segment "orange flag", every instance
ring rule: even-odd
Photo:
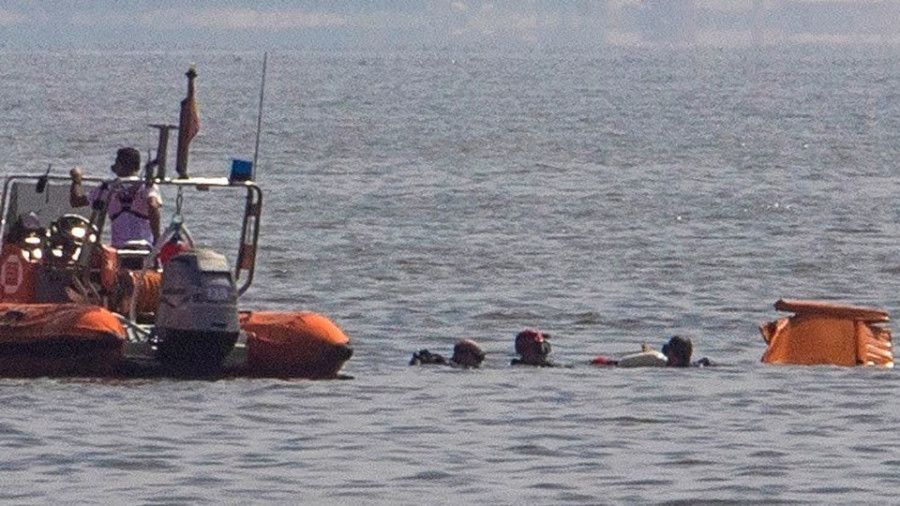
[[[194,80],[197,75],[193,65],[186,74],[188,78],[188,95],[181,103],[178,141],[176,165],[176,170],[178,177],[183,179],[188,178],[187,165],[188,161],[189,145],[192,139],[198,132],[200,128],[199,116],[195,96]]]

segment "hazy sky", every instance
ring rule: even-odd
[[[637,44],[683,44],[722,45],[812,41],[897,43],[898,36],[894,21],[900,18],[900,0],[409,0],[318,0],[296,1],[199,0],[191,1],[156,0],[120,1],[111,0],[69,1],[0,0],[0,48],[110,47],[123,49],[189,47],[256,48],[270,46],[317,47],[432,46],[467,44],[506,46]]]

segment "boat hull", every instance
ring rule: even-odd
[[[337,325],[325,316],[306,312],[241,312],[239,320],[243,334],[229,360],[218,369],[190,371],[171,367],[170,361],[162,360],[155,346],[148,342],[128,342],[128,335],[118,316],[102,307],[77,303],[41,304],[0,303],[0,377],[82,376],[131,378],[172,376],[305,378],[312,379],[337,378],[343,365],[352,355],[349,339]]]

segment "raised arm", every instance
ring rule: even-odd
[[[82,172],[81,168],[76,166],[70,170],[70,176],[72,181],[70,186],[69,199],[70,206],[75,207],[83,207],[88,205],[89,201],[82,187]]]

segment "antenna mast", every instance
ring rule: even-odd
[[[262,78],[260,90],[259,103],[258,118],[254,153],[251,171],[251,180],[255,180],[259,150],[262,123],[264,96],[267,61],[267,51],[264,55],[262,74]]]

